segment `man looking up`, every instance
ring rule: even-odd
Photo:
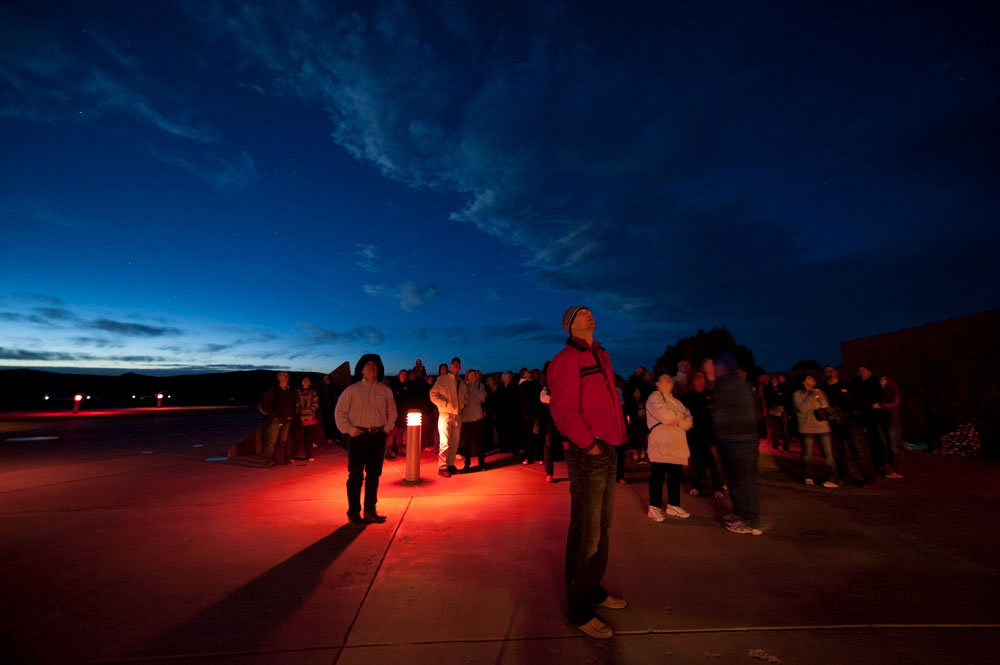
[[[596,639],[611,639],[615,632],[595,614],[595,609],[625,609],[628,601],[608,594],[601,586],[609,555],[609,534],[613,511],[616,465],[616,456],[626,439],[625,424],[608,353],[593,339],[596,323],[589,309],[578,305],[566,310],[561,324],[569,335],[565,348],[556,355],[549,365],[547,376],[551,394],[550,410],[557,429],[562,435],[570,481],[571,511],[566,551],[565,573],[569,623],[581,632]]]
[[[461,414],[467,402],[467,385],[457,376],[461,370],[461,360],[457,356],[451,360],[448,372],[439,376],[430,392],[430,399],[439,410],[438,429],[440,438],[439,451],[439,476],[448,477],[459,472],[455,464],[461,428]]]
[[[347,493],[348,503],[348,518],[352,526],[362,526],[368,522],[383,523],[387,519],[376,512],[377,493],[386,445],[386,434],[394,428],[397,412],[392,390],[380,382],[384,371],[380,357],[376,354],[364,354],[355,367],[356,382],[346,388],[338,400],[335,411],[336,425],[349,436]],[[364,520],[361,516],[361,489],[363,483],[365,488]]]

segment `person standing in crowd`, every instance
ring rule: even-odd
[[[393,460],[400,455],[405,455],[406,419],[408,411],[415,408],[411,396],[411,388],[413,384],[409,380],[409,372],[403,368],[391,384],[392,389],[397,409],[397,415],[394,428],[389,436],[389,442],[386,448],[385,459]]]
[[[554,441],[560,441],[561,437],[552,419],[550,410],[551,394],[548,385],[548,369],[551,361],[546,361],[543,367],[540,381],[543,387],[539,397],[541,405],[539,413],[539,434],[543,442],[543,459],[545,474],[546,483],[554,483],[554,465],[552,447]]]
[[[461,446],[464,450],[464,465],[462,471],[466,472],[470,471],[472,456],[476,455],[478,459],[479,470],[483,471],[487,470],[483,444],[483,431],[487,420],[483,409],[486,398],[486,391],[481,381],[481,373],[477,370],[471,369],[466,372],[467,401],[462,411],[461,416],[462,421],[460,438]]]
[[[520,451],[520,410],[517,385],[513,380],[512,372],[504,372],[501,376],[501,382],[498,390],[497,401],[498,408],[497,417],[497,426],[501,452],[510,452],[516,457]]]
[[[450,366],[442,365],[447,371],[438,378],[430,392],[430,399],[439,410],[438,431],[440,436],[438,470],[443,478],[459,472],[455,464],[462,422],[461,415],[467,401],[467,385],[460,379],[461,361],[456,357],[451,360]]]
[[[704,492],[703,481],[706,469],[710,472],[712,492],[715,498],[724,498],[723,488],[724,484],[718,452],[712,429],[711,413],[713,401],[704,372],[698,371],[691,376],[691,388],[681,397],[681,401],[691,414],[693,425],[686,433],[691,458],[690,463],[690,496],[701,496]]]
[[[355,368],[355,382],[346,388],[338,400],[335,410],[335,416],[338,428],[349,435],[347,494],[349,523],[353,526],[362,526],[367,523],[383,523],[387,519],[376,511],[378,485],[383,465],[387,434],[395,427],[397,412],[392,390],[381,382],[384,376],[384,369],[380,356],[376,354],[364,354],[359,360]],[[361,513],[361,495],[362,483],[365,491],[363,519]]]
[[[523,449],[524,457],[522,464],[532,464],[540,457],[539,435],[537,422],[538,414],[541,404],[539,397],[541,392],[541,385],[534,372],[525,369],[518,386],[519,411],[521,422],[521,431],[523,435]]]
[[[771,375],[763,391],[763,396],[767,415],[766,419],[769,445],[775,451],[781,449],[788,450],[789,445],[785,435],[785,430],[783,425],[784,405],[780,390],[780,383],[778,375]]]
[[[421,411],[423,426],[421,430],[421,445],[424,450],[432,448],[433,437],[432,430],[437,429],[430,424],[437,422],[437,413],[429,397],[430,386],[427,381],[425,369],[421,364],[413,368],[409,374],[409,380],[410,386],[409,391],[413,406]]]
[[[724,517],[725,527],[733,533],[758,535],[762,533],[759,503],[758,472],[758,444],[763,427],[762,418],[755,408],[755,402],[750,389],[737,373],[737,363],[731,353],[723,353],[714,360],[715,385],[713,393],[714,407],[712,413],[712,424],[715,437],[718,442],[728,481],[733,513]]]
[[[312,388],[310,376],[304,376],[301,381],[301,386],[297,391],[296,413],[302,428],[302,439],[303,459],[308,462],[314,462],[313,449],[316,441],[319,407],[319,396],[316,390]]]
[[[876,480],[876,473],[871,464],[871,451],[866,432],[858,420],[859,411],[856,393],[847,382],[840,381],[838,371],[830,365],[823,369],[826,380],[824,391],[832,408],[829,420],[835,461],[840,479],[850,479],[852,483],[861,486]],[[854,469],[847,458],[847,451],[849,449],[854,463]]]
[[[901,394],[897,382],[892,378],[884,376],[880,378],[881,396],[878,402],[873,403],[873,407],[877,412],[877,426],[886,454],[886,460],[883,470],[885,477],[891,479],[899,479],[903,477],[900,472],[901,466],[902,447],[900,410]]]
[[[594,340],[595,320],[589,309],[577,305],[564,312],[561,325],[569,335],[566,345],[550,363],[548,376],[551,393],[550,410],[556,426],[562,434],[570,482],[571,510],[566,552],[565,573],[569,623],[586,635],[596,639],[611,639],[614,635],[613,629],[595,614],[595,609],[624,609],[629,605],[625,600],[608,594],[600,584],[607,566],[614,501],[616,454],[626,439],[624,419],[614,382],[614,374],[608,353]]]
[[[684,466],[690,455],[686,434],[693,426],[692,415],[682,402],[673,396],[673,380],[665,371],[656,375],[655,389],[647,399],[643,413],[648,431],[648,455],[651,466],[649,485],[649,498],[648,517],[657,522],[663,522],[667,516],[684,519],[690,517],[689,513],[680,506],[680,487]],[[668,495],[666,509],[663,509],[663,491],[664,477],[667,482]]]
[[[486,377],[484,384],[486,392],[486,398],[483,405],[484,412],[486,416],[483,442],[484,450],[484,454],[489,454],[497,450],[498,446],[497,426],[498,394],[499,383],[494,375],[490,375]]]
[[[278,384],[267,389],[259,404],[259,410],[266,417],[263,456],[267,467],[290,463],[290,432],[292,423],[296,413],[296,395],[289,385],[289,372],[282,371],[277,374]]]
[[[677,366],[677,374],[672,378],[674,387],[674,396],[680,398],[689,388],[689,382],[691,375],[692,367],[689,360],[681,360]]]
[[[814,480],[807,474],[814,446],[818,440],[822,452],[825,474],[822,484],[828,488],[838,488],[836,466],[832,449],[831,430],[829,423],[817,419],[815,413],[816,409],[829,407],[829,402],[822,390],[818,389],[816,379],[810,373],[803,378],[802,387],[793,394],[801,443],[801,465],[803,481],[808,485],[814,485]]]
[[[858,396],[859,402],[865,410],[861,417],[861,421],[868,435],[872,451],[872,460],[874,468],[880,472],[884,469],[887,460],[888,454],[880,435],[878,426],[879,414],[873,406],[882,400],[882,389],[878,380],[867,366],[862,365],[857,368],[857,375],[853,388]]]

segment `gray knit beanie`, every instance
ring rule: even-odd
[[[567,333],[568,334],[572,335],[571,330],[572,324],[576,316],[581,310],[588,309],[587,307],[581,305],[577,306],[574,306],[567,309],[562,318],[562,326]]]

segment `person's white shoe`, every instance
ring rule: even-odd
[[[695,497],[700,496],[701,492],[697,489],[693,488],[689,490],[689,495],[693,497]]]
[[[806,486],[807,485],[810,486],[814,485],[814,480],[811,478],[806,478],[804,482]]]
[[[839,484],[835,482],[829,480],[822,483],[823,487],[828,488],[839,488]]]
[[[648,507],[647,516],[651,519],[656,522],[661,522],[665,521],[664,511],[660,508],[652,505]]]
[[[685,519],[690,517],[690,513],[678,506],[668,505],[664,512],[666,515],[675,517]]]
[[[595,617],[585,624],[574,627],[587,636],[595,639],[606,640],[610,639],[614,637],[614,632],[611,627],[596,617]]]

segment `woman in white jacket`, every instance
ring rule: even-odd
[[[680,507],[680,489],[683,467],[690,455],[685,432],[693,426],[692,414],[681,402],[672,395],[673,382],[669,374],[662,372],[657,375],[655,386],[656,390],[651,393],[646,402],[646,420],[649,431],[648,440],[648,458],[651,464],[649,487],[650,504],[647,515],[656,522],[663,522],[667,515],[678,518],[687,518],[691,515]],[[666,510],[662,509],[664,476],[667,480],[668,496]]]

